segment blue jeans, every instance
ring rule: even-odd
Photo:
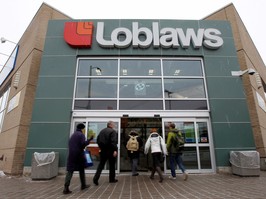
[[[176,165],[177,164],[179,168],[179,170],[180,168],[183,174],[185,172],[185,168],[183,164],[182,155],[181,153],[176,153],[178,154],[170,154],[170,163],[171,175],[174,177],[176,177],[176,171],[175,173]]]

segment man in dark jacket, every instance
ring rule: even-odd
[[[69,140],[69,150],[67,162],[67,173],[65,177],[65,181],[63,194],[69,194],[73,192],[69,190],[70,183],[73,175],[74,170],[75,171],[79,171],[79,175],[81,184],[81,190],[85,189],[89,187],[89,185],[86,185],[85,174],[85,162],[84,149],[90,142],[93,138],[93,136],[89,139],[86,140],[84,133],[85,131],[85,126],[83,123],[79,123],[81,124],[78,124],[76,130],[72,135]]]
[[[100,162],[98,166],[97,170],[94,176],[93,181],[95,185],[98,185],[98,181],[100,177],[102,171],[104,167],[107,160],[108,160],[109,164],[109,182],[111,183],[115,183],[118,181],[115,177],[115,166],[118,148],[117,147],[118,142],[117,133],[114,129],[115,128],[115,124],[112,120],[107,123],[107,127],[101,130],[97,138],[97,143],[100,149]]]
[[[129,134],[129,135],[126,142],[128,142],[130,138],[130,136],[136,137],[136,138],[138,142],[138,149],[139,150],[135,151],[128,150],[128,155],[130,159],[131,163],[132,172],[132,176],[137,176],[139,175],[137,171],[139,158],[140,150],[140,149],[143,145],[143,141],[142,141],[141,137],[139,137],[137,132],[135,131],[131,131]]]

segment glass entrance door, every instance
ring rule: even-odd
[[[86,173],[95,173],[95,169],[96,170],[99,163],[99,148],[97,143],[96,142],[97,137],[101,130],[107,127],[107,122],[112,121],[116,124],[116,128],[118,135],[120,134],[120,119],[116,118],[76,118],[73,123],[72,134],[78,123],[83,123],[86,127],[85,135],[87,139],[88,138],[92,136],[93,134],[94,138],[91,142],[87,147],[87,148],[90,152],[93,160],[93,166],[86,169]],[[108,162],[107,162],[104,169],[101,173],[109,173],[109,167]],[[118,161],[119,163],[119,157],[117,160],[116,168],[116,172],[120,171],[119,170],[119,166]],[[119,155],[119,150],[118,153]],[[119,136],[118,137],[119,140]]]
[[[169,131],[169,125],[171,122],[175,124],[177,130],[181,131],[185,139],[185,147],[184,152],[182,157],[183,157],[184,164],[188,172],[197,173],[213,172],[215,167],[213,150],[212,145],[212,139],[209,124],[209,119],[199,119],[195,118],[191,119],[176,119],[170,118],[168,119],[163,119],[163,126],[165,134],[165,140],[167,140],[167,136]],[[166,165],[166,172],[170,174],[169,160],[167,156]],[[180,171],[177,166],[177,171],[181,172]]]
[[[157,128],[160,135],[162,135],[162,119],[160,118],[121,118],[121,128],[120,133],[121,131],[120,142],[120,171],[123,172],[127,172],[131,171],[131,166],[130,161],[126,147],[128,134],[133,130],[136,131],[141,138],[143,142],[143,146],[140,149],[140,156],[138,168],[139,171],[148,171],[152,166],[152,159],[150,154],[146,155],[144,153],[144,148],[146,141],[148,138],[150,134],[150,129],[153,128]]]

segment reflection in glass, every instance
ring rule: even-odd
[[[205,92],[203,79],[173,79],[166,78],[168,79],[164,79],[165,97],[168,98],[205,98]]]
[[[186,147],[185,146],[184,151],[182,156],[184,165],[187,170],[192,169],[198,169],[199,167],[198,168],[198,163],[196,147]],[[170,169],[169,158],[167,155],[167,169],[171,170]],[[178,167],[177,165],[177,168],[178,172],[182,172],[181,171]]]
[[[164,76],[203,76],[202,68],[200,60],[167,60],[163,59],[163,70]]]
[[[124,79],[120,79],[120,85],[119,90],[120,88],[120,92],[119,94],[120,98],[162,98],[162,96],[161,79],[157,78],[151,79],[126,79],[122,78]]]
[[[79,110],[117,110],[117,101],[115,100],[75,100],[74,109]]]
[[[211,160],[210,151],[209,147],[199,147],[200,155],[200,159],[201,169],[211,169]]]
[[[90,152],[93,160],[93,165],[92,167],[88,167],[87,170],[96,170],[98,166],[100,160],[99,153],[99,148],[96,142],[97,138],[97,137],[102,129],[106,128],[107,124],[107,122],[88,122],[87,127],[88,127],[87,132],[87,134],[95,136],[93,140],[90,145],[89,144],[87,148]],[[104,170],[108,170],[109,168],[109,166],[107,162],[104,169]],[[117,122],[115,122],[116,126],[118,125]],[[116,170],[117,168],[117,163],[116,165]]]
[[[197,122],[198,134],[198,142],[201,143],[209,143],[207,123],[205,122]]]
[[[165,100],[165,109],[168,110],[207,110],[207,104],[206,100]]]
[[[118,60],[112,59],[113,60],[109,59],[80,59],[78,65],[78,69],[77,76],[117,76],[118,72]],[[102,72],[100,73],[99,74],[99,69]]]
[[[130,60],[124,59],[126,60],[121,60],[120,65],[120,75],[123,76],[160,76],[161,74],[160,60],[159,59],[153,60],[146,59],[146,60],[142,59]]]
[[[76,98],[116,98],[117,96],[117,79],[105,78],[98,79],[94,78],[79,78],[77,79],[76,88]]]
[[[135,100],[137,101],[131,100],[120,100],[119,103],[119,110],[163,110],[163,101],[155,100]]]

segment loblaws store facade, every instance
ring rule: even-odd
[[[74,20],[47,5],[43,4],[28,27],[14,52],[14,68],[2,82],[1,93],[6,102],[3,106],[0,139],[0,170],[12,174],[30,173],[33,152],[59,152],[59,161],[60,173],[65,171],[69,137],[78,123],[83,122],[86,126],[86,137],[94,134],[95,138],[89,148],[94,158],[94,166],[86,170],[90,173],[94,173],[99,160],[98,147],[95,141],[100,130],[111,120],[115,122],[117,127],[119,152],[116,169],[118,174],[131,170],[125,146],[125,136],[132,130],[136,130],[145,143],[151,128],[157,128],[163,138],[167,139],[168,123],[173,121],[185,136],[186,145],[183,159],[189,173],[210,173],[223,171],[230,172],[229,151],[256,150],[260,153],[261,169],[265,169],[265,125],[262,121],[266,119],[265,98],[265,88],[266,75],[265,66],[235,9],[232,3],[202,20],[135,20],[115,19],[111,20],[101,19]],[[141,153],[139,169],[143,172],[147,172],[151,166],[151,157]],[[246,73],[241,76],[234,76],[238,71],[252,69],[259,73],[254,76]],[[165,173],[170,173],[167,159],[163,167]]]

